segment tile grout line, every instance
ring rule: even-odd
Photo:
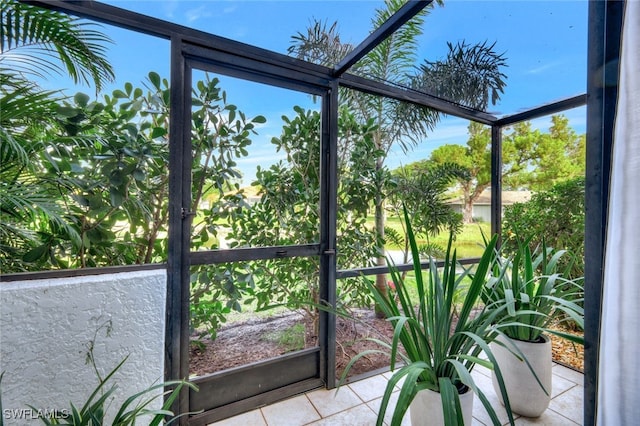
[[[307,400],[311,405],[320,418],[320,420],[324,419],[326,417],[323,417],[323,416],[315,405],[311,400],[308,395],[308,392],[307,392],[303,394]],[[303,426],[317,421],[319,420],[315,420],[310,422],[302,424],[301,426]]]
[[[547,408],[547,410],[551,411],[556,414],[556,415],[561,417],[569,421],[573,424],[575,425],[579,425],[580,424],[571,419],[565,416],[557,411],[556,411],[551,408]]]
[[[262,407],[258,409],[265,425],[268,426],[270,426],[269,425],[263,411],[263,407]]]
[[[570,387],[559,393],[550,399],[553,400],[557,398],[571,390],[575,388],[581,386],[577,384],[574,384],[574,385]]]

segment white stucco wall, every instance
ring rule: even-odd
[[[0,372],[5,371],[2,383],[2,415],[6,425],[42,424],[38,422],[14,418],[18,416],[29,417],[32,413],[22,410],[31,405],[40,410],[59,410],[68,408],[72,401],[76,407],[81,407],[98,382],[91,365],[86,363],[88,348],[93,341],[95,359],[103,377],[128,355],[127,360],[112,382],[119,386],[111,407],[118,407],[125,398],[163,379],[165,318],[166,269],[92,276],[0,283]],[[107,337],[107,324],[111,330]]]

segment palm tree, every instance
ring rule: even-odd
[[[94,84],[97,91],[114,78],[114,72],[105,55],[106,51],[104,44],[110,41],[108,37],[92,29],[90,24],[62,13],[31,6],[12,0],[2,0],[0,8],[0,106],[2,110],[0,117],[0,214],[0,257],[3,261],[3,271],[22,270],[24,266],[19,259],[25,255],[27,261],[45,253],[38,253],[47,249],[47,242],[43,240],[43,229],[55,227],[76,238],[64,217],[53,193],[53,180],[38,159],[46,156],[56,145],[48,135],[56,125],[55,120],[58,104],[63,98],[60,92],[44,90],[31,80],[37,78],[45,79],[53,74],[68,74],[75,83]]]
[[[495,104],[503,90],[506,76],[499,69],[506,65],[503,56],[494,52],[493,46],[486,43],[471,45],[466,43],[448,44],[449,53],[443,61],[431,62],[425,61],[418,66],[417,47],[425,16],[434,6],[429,6],[381,43],[365,57],[352,67],[351,73],[440,96],[473,108],[482,109],[487,108],[489,100]],[[381,97],[346,90],[341,93],[343,102],[347,104],[363,122],[375,121],[377,129],[374,136],[375,144],[373,154],[376,158],[377,194],[374,201],[375,209],[375,228],[380,241],[384,241],[385,213],[384,187],[389,175],[385,168],[385,160],[392,147],[398,145],[406,152],[426,137],[439,121],[440,115],[436,111]],[[299,58],[332,67],[347,53],[353,49],[351,45],[342,43],[335,24],[328,27],[326,23],[316,21],[306,32],[295,35],[288,53]],[[374,29],[379,27],[404,5],[405,0],[385,0],[385,8],[377,10],[372,23]],[[383,293],[387,286],[386,276],[382,275],[376,278],[376,285]],[[386,265],[383,244],[378,247],[377,265]]]

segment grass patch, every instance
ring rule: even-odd
[[[257,302],[253,302],[248,304],[242,304],[242,311],[238,312],[233,310],[228,314],[226,315],[227,323],[244,322],[250,320],[273,317],[275,315],[280,315],[288,312],[292,312],[296,311],[285,306],[281,306],[265,310],[257,310]]]
[[[480,257],[484,250],[482,234],[489,238],[491,237],[491,224],[484,222],[463,225],[462,232],[457,235],[452,247],[457,249],[458,258]],[[446,249],[449,237],[448,232],[442,232],[437,235],[428,239],[430,243],[439,245]],[[386,226],[391,228],[402,234],[404,232],[402,222],[396,217],[387,217]],[[404,248],[389,243],[385,246],[389,250],[399,250]],[[416,238],[417,244],[427,244],[426,238],[419,236]],[[369,220],[373,221],[373,217]]]
[[[305,334],[306,332],[304,324],[296,324],[283,330],[279,330],[265,333],[262,338],[268,341],[276,343],[288,352],[290,352],[304,349],[305,343]]]

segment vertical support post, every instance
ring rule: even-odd
[[[601,321],[605,249],[614,125],[618,86],[618,69],[624,1],[594,1],[589,3],[589,20],[587,74],[587,116],[585,206],[585,255],[584,348],[585,356],[584,379],[584,425],[595,425],[597,417],[597,396],[598,390],[600,325]]]
[[[491,128],[491,231],[492,235],[498,234],[498,248],[501,244],[502,239],[501,234],[502,212],[502,126],[493,125]]]
[[[182,39],[173,36],[171,43],[170,129],[169,144],[169,225],[168,238],[166,324],[165,347],[165,380],[176,380],[188,378],[189,350],[189,257],[190,215],[183,214],[190,209],[191,195],[191,149],[190,126],[190,77],[185,60],[182,54]],[[171,408],[175,414],[189,412],[188,389],[184,388],[180,396]],[[187,424],[188,418],[183,416],[180,424]]]
[[[336,263],[337,193],[337,150],[338,128],[338,87],[337,80],[333,80],[331,89],[323,96],[322,109],[322,121],[320,178],[320,201],[321,205],[320,242],[321,255],[320,260],[320,298],[331,307],[336,308]],[[320,342],[322,355],[320,369],[322,377],[329,389],[335,388],[336,384],[335,353],[336,349],[336,319],[334,314],[321,311]]]

